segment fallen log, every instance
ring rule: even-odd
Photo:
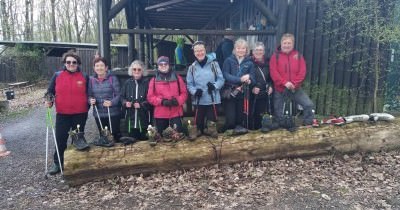
[[[278,130],[265,134],[258,132],[251,132],[245,135],[229,137],[221,135],[218,139],[213,139],[202,137],[193,142],[185,141],[174,143],[159,143],[153,148],[146,142],[139,142],[129,146],[117,145],[111,148],[105,148],[92,146],[88,152],[82,152],[72,148],[68,148],[65,153],[64,176],[68,184],[72,186],[82,184],[89,181],[105,179],[123,175],[140,174],[145,174],[206,166],[216,164],[227,164],[245,161],[260,160],[268,160],[291,157],[305,157],[330,154],[343,153],[366,152],[387,151],[400,148],[400,121],[396,120],[392,122],[362,123],[353,123],[342,126],[323,126],[319,128],[302,128],[293,133],[283,130]]]

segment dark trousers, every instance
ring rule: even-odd
[[[303,112],[303,124],[307,125],[311,125],[314,118],[314,113],[311,111],[314,109],[314,105],[310,98],[308,96],[302,89],[299,89],[293,92],[285,90],[285,91],[280,93],[280,92],[275,91],[274,94],[273,98],[274,102],[274,116],[279,120],[283,119],[284,111],[284,106],[289,107],[287,106],[291,106],[289,104],[285,104],[285,101],[290,101],[290,100],[302,106],[304,111]]]
[[[244,101],[243,97],[235,97],[237,98],[232,98],[224,100],[224,105],[225,121],[224,130],[233,129],[238,125],[240,126],[244,126],[245,128],[245,124],[243,115],[243,105]]]
[[[260,97],[253,95],[252,96],[250,108],[250,114],[251,112],[250,119],[251,129],[252,129],[256,130],[261,128],[261,124],[262,118],[265,113],[267,113],[271,115],[273,114],[272,111],[273,110],[271,101],[272,95],[270,96],[264,96]]]
[[[195,119],[196,117],[196,123],[195,121],[198,130],[203,131],[205,127],[205,122],[206,118],[210,121],[216,122],[217,119],[216,119],[215,112],[218,112],[217,111],[217,105],[215,105],[215,109],[216,109],[214,113],[214,109],[213,105],[198,105],[196,108]]]
[[[115,141],[118,141],[121,135],[120,132],[120,116],[118,115],[116,116],[111,116],[111,122],[112,134],[114,138]],[[100,120],[104,130],[106,125],[108,129],[110,129],[109,120],[109,118],[107,117],[102,118],[101,116]],[[96,124],[100,134],[101,131],[101,127],[99,121],[99,120],[96,116],[95,118]]]
[[[56,116],[56,125],[55,123],[56,137],[57,144],[59,151],[61,160],[58,159],[56,150],[54,153],[54,163],[58,165],[62,165],[63,167],[64,159],[64,152],[67,147],[67,143],[69,135],[68,133],[71,129],[74,130],[76,129],[78,124],[80,125],[79,131],[84,132],[86,122],[88,115],[88,113],[75,114],[70,115],[60,114],[57,113]]]
[[[176,117],[174,118],[169,119],[159,118],[155,118],[155,122],[158,133],[162,134],[163,131],[170,125],[172,128],[176,123],[178,133],[183,131],[182,126],[182,122],[181,117]]]

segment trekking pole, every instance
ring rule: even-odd
[[[101,130],[103,130],[102,122],[101,122],[97,107],[95,104],[93,106],[96,112],[99,122]]]
[[[255,116],[254,118],[255,113],[256,105],[258,94],[255,94],[252,107],[252,114],[251,112],[252,120],[252,126],[254,130],[255,123],[254,120]]]
[[[48,177],[47,174],[48,176],[48,151],[49,135],[49,112],[47,109],[46,118],[46,150],[45,167],[45,179],[49,178]]]
[[[109,124],[110,130],[111,135],[112,133],[112,128],[111,119],[109,105],[107,108],[108,114]]]
[[[200,97],[198,95],[196,105],[196,109],[194,119],[194,125],[197,125],[197,118],[199,106]]]
[[[218,119],[218,117],[216,107],[214,98],[213,91],[210,91],[209,93],[211,96],[212,103],[213,109],[215,120],[216,122]]]
[[[47,113],[48,113],[47,115],[49,120],[48,121],[52,128],[52,130],[55,146],[57,155],[59,162],[61,162],[60,155],[57,142],[55,133],[55,129],[52,121],[51,110],[52,109],[48,108]],[[61,176],[63,177],[64,173],[63,175],[63,169],[61,163],[58,164],[60,164],[60,168]]]
[[[243,84],[243,85],[244,101],[243,99],[244,103],[244,113],[246,116],[246,127],[248,130],[248,117],[249,113],[248,110],[249,112],[248,107],[249,109],[248,104],[249,106],[248,101],[248,86],[245,84]]]

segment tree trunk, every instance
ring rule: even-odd
[[[104,148],[92,146],[89,152],[82,152],[70,147],[65,152],[64,176],[69,185],[78,185],[89,181],[115,177],[120,175],[141,174],[147,174],[156,172],[176,170],[206,166],[216,164],[227,164],[245,161],[264,160],[293,157],[305,157],[330,154],[388,150],[399,148],[400,144],[400,120],[391,123],[381,122],[375,124],[363,123],[355,123],[342,126],[325,126],[318,128],[306,128],[290,133],[285,130],[279,130],[264,134],[255,131],[242,136],[226,137],[220,135],[219,139],[209,139],[202,137],[193,142],[183,141],[176,143],[160,143],[152,148],[146,141],[127,146],[117,145],[111,148]]]
[[[1,0],[0,4],[2,16],[2,20],[1,25],[2,23],[3,39],[6,40],[10,40],[11,38],[11,30],[9,21],[10,17],[9,9],[8,7],[10,6],[6,0]]]
[[[51,28],[52,38],[53,42],[56,42],[57,40],[57,30],[55,18],[56,11],[55,10],[55,1],[57,0],[51,0],[51,18],[50,16],[51,22]]]

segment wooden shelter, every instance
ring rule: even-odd
[[[296,36],[295,48],[300,51],[307,61],[307,73],[304,88],[309,94],[316,105],[316,114],[331,114],[342,115],[362,113],[369,113],[374,109],[373,102],[374,72],[366,70],[373,67],[370,59],[376,46],[374,42],[367,38],[355,36],[360,28],[355,27],[350,29],[340,28],[347,20],[340,17],[333,17],[328,20],[326,1],[312,0],[166,0],[121,0],[114,4],[109,0],[98,0],[99,45],[100,53],[108,59],[110,55],[110,38],[112,34],[128,34],[128,61],[132,61],[137,51],[138,58],[148,64],[154,63],[153,52],[158,42],[153,41],[154,36],[161,35],[160,41],[171,35],[185,36],[192,41],[190,35],[197,35],[199,39],[206,41],[212,51],[224,35],[230,34],[247,39],[250,42],[261,41],[265,43],[268,57],[272,54],[278,44],[283,33],[292,33]],[[109,28],[109,22],[124,9],[127,22],[127,28]],[[378,101],[383,101],[385,87],[380,85],[378,95]],[[387,69],[388,61],[382,60],[382,69]],[[379,104],[378,110],[382,109],[383,105]],[[380,80],[385,80],[385,73]],[[223,30],[229,27],[233,30]]]

